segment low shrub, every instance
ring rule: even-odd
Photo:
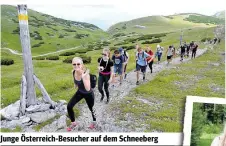
[[[60,34],[58,38],[64,38],[64,35]]]
[[[9,59],[5,58],[6,59],[1,59],[1,65],[8,65],[6,66],[14,64],[14,60],[13,59]]]
[[[79,57],[81,57],[83,61],[84,65],[85,64],[91,63],[91,57],[89,56],[83,55],[79,55]],[[72,58],[73,60],[74,56],[72,57],[73,56],[69,57],[63,60],[63,63],[72,63]]]
[[[73,52],[65,52],[63,53],[62,53],[58,56],[70,56],[76,54]]]
[[[45,58],[47,59],[45,60],[59,60],[59,56],[49,56]]]
[[[162,40],[158,38],[159,39],[155,39],[150,41],[145,41],[140,44],[149,44],[158,43],[162,42]]]
[[[200,41],[203,42],[204,42],[212,40],[211,38],[207,37],[208,38],[204,38]]]
[[[40,44],[36,44],[32,46],[32,48],[39,47],[42,45]]]
[[[45,60],[46,57],[42,56],[38,57],[33,57],[32,60]]]

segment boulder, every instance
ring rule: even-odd
[[[5,126],[7,128],[12,129],[16,127],[17,126],[21,126],[22,124],[20,120],[14,120],[7,122]]]
[[[37,123],[41,123],[46,121],[56,116],[56,113],[55,112],[47,111],[45,112],[38,112],[27,115],[27,116],[31,118],[31,120]]]
[[[10,120],[17,120],[20,112],[19,111],[20,106],[20,102],[18,99],[18,101],[12,104],[11,104],[8,106],[0,110],[0,113],[5,119]]]
[[[34,112],[45,111],[49,110],[51,105],[49,104],[42,104],[38,105],[32,105],[27,108],[26,109],[27,112]]]
[[[57,129],[65,128],[67,126],[66,121],[66,117],[67,119],[66,115],[62,115],[57,121]]]
[[[30,117],[23,117],[21,118],[20,119],[20,120],[22,124],[27,123],[31,120]]]

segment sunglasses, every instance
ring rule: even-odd
[[[107,54],[102,53],[103,56],[107,56]]]
[[[78,64],[74,63],[73,66],[77,66],[75,65],[80,66],[82,64],[78,63],[76,63]]]

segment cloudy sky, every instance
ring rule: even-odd
[[[169,15],[177,13],[189,13],[187,12],[199,13],[207,15],[212,15],[217,12],[225,9],[225,0],[216,0],[209,2],[205,0],[81,0],[54,0],[56,1],[40,0],[36,1],[30,0],[6,0],[4,4],[6,3],[11,4],[26,3],[30,9],[34,10],[61,18],[71,20],[86,22],[91,23],[105,30],[106,30],[112,25],[119,22],[147,16],[156,15]]]

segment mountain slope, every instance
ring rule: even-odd
[[[221,11],[214,14],[213,17],[220,18],[221,19],[225,19],[225,10],[223,11]]]
[[[196,23],[188,21],[187,21],[184,19],[189,18],[190,15],[195,15],[201,17],[202,17],[205,15],[184,13],[185,14],[180,14],[168,16],[150,16],[136,19],[124,22],[118,23],[112,26],[108,29],[108,32],[113,35],[119,33],[123,33],[127,34],[132,33],[139,33],[143,34],[158,33],[169,32],[176,31],[182,29],[197,27],[207,27],[216,26],[213,24]]]
[[[30,33],[32,50],[32,54],[37,54],[35,55],[56,51],[77,46],[88,44],[90,42],[96,41],[108,36],[107,33],[100,29],[96,26],[92,24],[81,22],[71,21],[58,18],[31,10],[28,10],[29,31]],[[18,16],[16,7],[7,5],[1,5],[1,22],[2,22],[1,26],[2,40],[1,47],[7,47],[21,52],[21,47],[19,35],[19,31]]]

